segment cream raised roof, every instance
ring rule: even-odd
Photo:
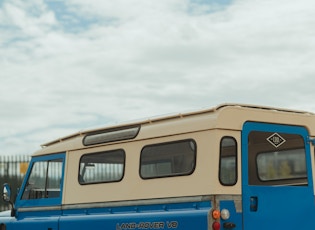
[[[224,103],[226,104],[221,104],[217,106],[209,108],[197,110],[181,113],[171,114],[159,116],[132,121],[117,124],[99,128],[90,129],[82,130],[78,132],[43,144],[40,146],[43,148],[62,142],[79,137],[83,137],[89,134],[103,131],[112,130],[139,125],[150,124],[161,121],[182,118],[196,115],[200,114],[213,113],[227,107],[235,107],[251,109],[260,110],[265,110],[282,112],[300,114],[315,115],[315,114],[307,111],[289,109],[272,107],[255,105],[247,104],[242,104]]]

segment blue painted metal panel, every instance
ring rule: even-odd
[[[194,202],[192,203],[162,204],[124,207],[102,208],[80,210],[82,213],[78,213],[79,210],[65,210],[59,224],[60,230],[73,229],[81,230],[90,228],[95,229],[114,229],[118,230],[137,229],[161,229],[159,230],[168,229],[186,230],[197,229],[208,229],[208,215],[211,207],[209,202]]]
[[[313,220],[315,217],[315,210],[311,164],[310,147],[307,142],[308,132],[304,127],[268,124],[261,123],[248,122],[244,124],[242,135],[242,169],[243,217],[243,222],[244,230],[286,229],[309,229],[313,227]],[[290,185],[274,186],[250,185],[248,183],[248,138],[249,132],[254,131],[275,132],[301,135],[304,139],[306,151],[306,161],[308,180],[308,185],[302,186],[288,186]]]
[[[19,230],[23,229],[40,230],[58,230],[59,228],[58,223],[61,213],[60,211],[40,211],[36,212],[26,212],[20,213],[18,217],[7,228],[7,230]]]

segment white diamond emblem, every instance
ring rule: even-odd
[[[269,138],[268,136],[267,141],[273,145],[273,146],[277,148],[283,144],[283,142],[284,144],[286,140],[277,133],[272,134]]]

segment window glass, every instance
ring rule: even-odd
[[[103,183],[108,182],[116,182],[122,180],[124,174],[125,156],[125,152],[122,150],[116,150],[112,151],[102,152],[97,153],[87,154],[82,156],[80,161],[79,182],[81,184]]]
[[[303,137],[297,134],[280,133],[274,132],[253,131],[249,133],[248,140],[248,162],[249,184],[252,185],[307,185],[307,177],[306,156],[305,145]]]
[[[303,178],[307,178],[306,169],[306,164],[305,153],[304,149],[297,149],[293,150],[287,150],[279,151],[264,153],[260,153],[257,158],[257,163],[258,173],[259,179],[263,181],[278,180],[290,179]]]
[[[57,160],[41,161],[34,163],[22,197],[23,200],[28,199],[54,198],[59,197],[60,193],[62,174],[62,159],[55,159]]]
[[[187,175],[193,173],[196,163],[196,143],[192,140],[182,140],[184,141],[171,142],[145,146],[142,150],[141,155],[140,169],[140,173],[141,177],[145,179],[152,178],[157,178],[174,176]]]
[[[48,163],[47,178],[46,183],[47,193],[47,197],[59,197],[60,189],[61,185],[62,173],[62,162],[60,161],[49,161]]]
[[[220,150],[220,160],[219,175],[219,179],[222,185],[232,185],[236,184],[237,180],[237,147],[236,140],[232,137],[224,137],[221,139]]]

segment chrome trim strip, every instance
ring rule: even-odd
[[[129,206],[144,205],[165,204],[177,203],[188,202],[194,202],[211,201],[213,200],[213,196],[194,196],[192,197],[184,197],[168,198],[164,198],[150,199],[144,200],[124,201],[119,201],[107,202],[95,203],[79,204],[75,204],[63,205],[62,209],[64,210],[73,209],[77,209],[98,208],[105,208],[112,207]]]
[[[18,208],[17,211],[20,212],[28,212],[45,211],[56,211],[60,210],[60,211],[62,210],[62,206],[60,205],[58,206],[49,206],[33,207],[28,207]]]
[[[200,196],[184,197],[166,198],[162,198],[142,200],[120,201],[107,202],[95,203],[77,204],[73,204],[54,206],[31,207],[27,207],[19,208],[16,210],[19,212],[25,212],[48,211],[52,211],[76,209],[101,208],[117,207],[126,206],[148,205],[161,204],[181,203],[186,202],[197,202],[210,201],[210,202],[214,200],[214,196]]]

